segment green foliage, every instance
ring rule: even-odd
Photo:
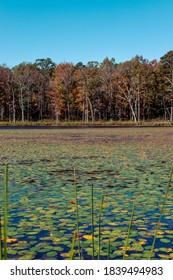
[[[161,219],[163,215],[165,206],[167,201],[169,191],[171,186],[171,182],[173,173],[173,168],[172,166],[171,171],[168,183],[165,194],[163,201],[163,202],[160,212],[159,220],[158,220],[154,236],[152,244],[151,249],[149,256],[149,260],[150,259],[152,258],[155,244],[158,233],[159,228],[161,224]],[[169,243],[169,240],[166,241]]]

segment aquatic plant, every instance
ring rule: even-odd
[[[127,237],[126,238],[124,251],[123,256],[123,261],[125,259],[126,255],[126,253],[128,245],[130,234],[132,226],[134,214],[135,204],[135,200],[133,200],[132,209],[131,216],[128,229],[127,233]]]
[[[79,219],[78,204],[78,197],[77,192],[76,177],[76,170],[74,166],[74,179],[75,193],[75,197],[76,213],[76,220],[77,232],[78,246],[78,250],[79,260],[81,260],[81,252],[80,239],[79,224]]]
[[[75,245],[75,241],[77,234],[77,233],[75,230],[74,233],[71,246],[70,254],[69,259],[72,260],[74,259],[74,255],[75,251],[74,249]],[[80,250],[79,247],[78,250]]]
[[[3,201],[3,221],[2,221],[1,214],[0,212],[0,259],[3,260],[1,259],[7,260],[7,206],[8,208],[7,202],[8,198],[7,194],[8,192],[8,164],[5,164],[4,175],[4,185],[3,192],[4,190]],[[2,223],[3,222],[3,226],[2,228]]]
[[[95,248],[94,237],[95,239],[94,234],[94,200],[93,187],[93,183],[91,186],[91,213],[92,227],[92,258],[94,261],[94,251],[95,249],[94,246]]]
[[[94,242],[94,258],[105,259],[122,259],[127,239],[130,220],[132,213],[132,198],[137,189],[135,212],[128,240],[125,259],[148,259],[160,212],[168,181],[169,171],[173,159],[172,128],[102,129],[87,129],[33,130],[1,130],[1,159],[0,174],[1,236],[1,252],[4,259],[4,186],[3,179],[5,162],[10,162],[10,180],[8,190],[8,230],[7,235],[8,259],[68,259],[72,244],[74,231],[76,231],[73,259],[91,259],[93,255],[93,240]],[[172,241],[173,242],[172,226],[173,206],[172,201],[173,189],[170,188],[166,203],[155,242],[152,259],[173,259]],[[94,187],[94,224],[94,240],[92,236],[91,183]],[[103,215],[99,216],[102,192],[104,194]],[[75,193],[75,179],[73,173],[77,173],[76,194]],[[73,171],[76,165],[77,171]]]
[[[150,260],[152,258],[154,250],[156,239],[158,235],[158,232],[160,227],[161,221],[164,211],[165,206],[168,196],[169,191],[171,186],[171,182],[173,173],[173,168],[172,166],[170,174],[169,179],[166,190],[163,201],[161,208],[159,217],[156,227],[154,236],[150,252],[149,257],[148,259]]]
[[[103,202],[104,196],[102,193],[100,205],[100,210],[98,224],[99,229],[98,240],[98,261],[100,259],[100,255],[101,243],[101,222],[102,216]]]

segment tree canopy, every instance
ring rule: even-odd
[[[151,61],[138,55],[128,61],[117,63],[115,59],[106,57],[101,63],[94,61],[89,61],[86,65],[79,61],[75,66],[73,63],[62,63],[56,64],[49,58],[45,58],[36,59],[34,63],[23,62],[10,69],[4,65],[0,66],[0,120],[3,121],[7,120],[11,121],[22,120],[22,121],[50,119],[73,121],[77,121],[81,120],[87,122],[101,120],[109,121],[114,120],[132,120],[138,123],[142,121],[156,118],[173,121],[173,51],[171,50],[162,56],[159,61],[153,60]]]

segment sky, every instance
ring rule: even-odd
[[[71,62],[75,64],[81,61],[85,64],[89,61],[96,61],[100,62],[107,57],[111,59],[113,57],[117,63],[132,59],[135,55],[141,55],[149,60],[158,59],[173,48],[173,0],[67,0],[0,0],[0,65],[6,64],[9,68],[23,62],[33,62],[37,59],[50,57],[56,63],[67,62]]]

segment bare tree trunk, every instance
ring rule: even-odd
[[[93,107],[91,102],[88,96],[88,99],[90,107],[91,114],[92,124],[94,124],[94,118]]]
[[[171,107],[170,118],[170,122],[173,122],[173,107],[171,103]]]
[[[85,96],[86,103],[85,116],[85,122],[89,123],[88,122],[89,120],[88,117],[88,98],[89,97]]]
[[[12,97],[12,101],[13,115],[13,123],[17,122],[16,121],[16,114],[15,101],[14,90],[13,92]]]
[[[135,122],[136,124],[137,122],[137,120],[135,112],[131,103],[130,101],[129,103],[130,107],[133,118]]]
[[[5,120],[4,119],[4,106],[1,107],[1,113],[0,111],[1,117],[1,121]]]
[[[171,97],[171,102],[170,115],[170,122],[172,122],[173,120],[173,99]],[[173,87],[172,89],[172,95],[173,93]]]
[[[140,122],[140,93],[138,89],[138,125]]]

